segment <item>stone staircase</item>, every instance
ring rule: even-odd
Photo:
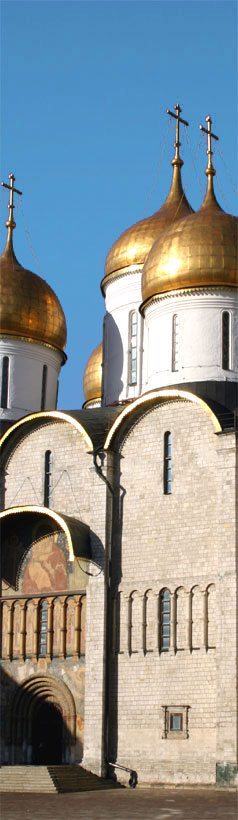
[[[4,766],[0,768],[0,792],[23,793],[27,792],[40,793],[55,793],[57,790],[54,784],[46,766],[17,765],[15,766]]]
[[[111,779],[102,778],[84,769],[80,766],[69,766],[60,765],[58,766],[48,766],[48,770],[55,785],[57,792],[71,792],[92,791],[119,788],[122,788],[122,785]]]
[[[23,793],[23,792],[42,793],[55,793],[78,792],[102,790],[108,789],[123,788],[119,783],[110,779],[101,778],[94,774],[85,770],[80,766],[66,766],[62,765],[50,766],[31,765],[17,766],[4,766],[0,768],[0,792]]]

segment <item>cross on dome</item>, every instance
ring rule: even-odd
[[[13,200],[13,198],[14,192],[22,196],[22,192],[14,187],[15,178],[13,173],[10,173],[9,176],[10,181],[10,185],[2,181],[1,185],[6,188],[10,191],[8,208],[9,210],[9,217],[6,223],[6,227],[12,229],[14,229],[16,226],[13,215],[13,210],[15,206]]]
[[[212,138],[218,141],[219,139],[216,135],[212,133],[211,128],[212,120],[209,114],[206,118],[206,123],[207,121],[208,125],[207,129],[205,128],[201,125],[199,127],[206,135],[207,133],[207,146],[208,164],[207,168],[205,172],[208,176],[213,176],[217,173],[216,172],[213,166],[212,159],[213,152],[212,149],[212,145],[211,140]]]
[[[174,144],[175,150],[175,156],[173,160],[172,159],[172,164],[176,164],[183,165],[183,162],[179,155],[179,148],[181,144],[179,140],[179,129],[180,123],[182,123],[186,126],[189,126],[189,123],[180,117],[180,114],[182,110],[179,104],[177,103],[174,107],[176,114],[175,114],[168,109],[166,109],[166,113],[167,113],[176,120],[176,139]]]

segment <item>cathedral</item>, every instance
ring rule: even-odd
[[[156,212],[123,231],[107,254],[101,288],[105,306],[102,340],[89,359],[84,374],[85,405],[79,410],[57,411],[57,393],[60,368],[65,363],[66,323],[61,303],[47,282],[18,263],[13,247],[15,182],[14,174],[9,175],[9,197],[6,246],[1,257],[0,381],[1,397],[1,765],[79,765],[99,775],[114,774],[121,783],[128,783],[128,769],[137,784],[234,784],[238,782],[237,649],[237,551],[236,528],[238,326],[237,293],[237,218],[221,209],[214,191],[213,139],[210,116],[206,117],[207,165],[207,190],[200,208],[194,213],[182,186],[180,144],[181,112],[178,104],[170,114],[176,124],[171,186],[166,200]]]

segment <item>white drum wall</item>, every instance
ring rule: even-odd
[[[236,380],[238,371],[238,312],[237,293],[235,289],[210,289],[187,290],[182,294],[166,294],[156,297],[145,310],[143,369],[143,392],[152,389],[178,383],[217,380]],[[222,369],[222,314],[225,310],[230,314],[230,361],[228,370]],[[174,314],[178,316],[178,362],[176,370],[172,370],[172,331]]]
[[[43,366],[47,365],[47,377],[45,403],[44,410],[52,410],[56,408],[57,400],[57,386],[59,373],[63,357],[60,352],[44,345],[25,341],[9,337],[0,338],[0,386],[2,382],[2,371],[3,359],[6,355],[9,359],[8,408],[0,408],[0,418],[8,420],[17,420],[23,416],[32,412],[37,412],[41,410],[42,387]]]

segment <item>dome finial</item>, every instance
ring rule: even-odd
[[[6,188],[10,191],[8,208],[9,210],[9,216],[6,222],[6,226],[8,229],[8,239],[12,238],[12,232],[16,225],[13,215],[14,205],[13,200],[13,196],[14,192],[22,196],[22,192],[15,188],[14,187],[15,178],[13,173],[10,173],[9,176],[10,181],[10,185],[2,181],[1,185]]]
[[[182,123],[188,127],[189,123],[181,118],[180,114],[182,110],[179,104],[177,103],[174,107],[176,114],[175,114],[168,109],[166,111],[169,115],[176,119],[176,139],[174,144],[175,150],[175,155],[172,161],[172,165],[176,165],[181,167],[183,165],[183,161],[180,156],[179,153],[179,148],[181,144],[179,140],[179,127],[180,123]]]
[[[206,123],[207,121],[208,125],[207,129],[205,128],[201,125],[199,126],[202,131],[207,134],[207,146],[208,164],[206,169],[205,172],[208,177],[211,177],[215,176],[216,172],[213,166],[212,159],[213,154],[211,142],[211,138],[213,138],[218,141],[219,139],[216,135],[212,133],[211,128],[212,120],[209,114],[206,118]]]

